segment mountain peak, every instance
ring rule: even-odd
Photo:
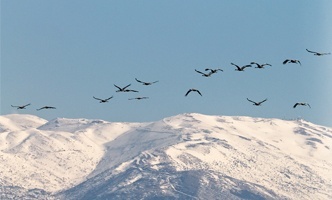
[[[71,132],[78,131],[84,129],[85,129],[91,126],[99,124],[102,124],[109,123],[103,120],[91,120],[82,118],[78,119],[58,118],[57,118],[50,121],[39,127],[40,130],[53,130]]]

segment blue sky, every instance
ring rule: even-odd
[[[327,0],[323,1],[284,0],[276,1],[248,1],[244,0],[226,1],[94,1],[71,0],[29,1],[1,0],[1,114],[24,113],[36,115],[49,120],[57,117],[76,118],[103,119],[109,121],[119,121],[138,122],[159,120],[166,117],[187,112],[194,112],[213,115],[242,115],[256,117],[291,119],[300,117],[315,123],[332,127],[331,55],[319,57],[306,52],[305,48],[321,52],[332,52],[332,33],[330,23],[332,19],[332,2]],[[237,72],[231,62],[240,65],[246,65],[253,61],[273,64],[265,69],[247,68],[245,72]],[[225,70],[207,78],[201,76],[193,70],[203,70],[207,68],[220,68]],[[138,94],[132,93],[117,93],[113,84],[124,86],[131,83],[130,89],[140,90]],[[299,59],[303,65],[292,64],[282,65],[284,59]],[[246,98],[258,101],[268,98],[267,102],[257,107],[248,102]],[[198,88],[204,96],[193,93],[184,98],[188,88]],[[147,82],[159,80],[152,86],[144,86],[136,82],[135,78]],[[105,98],[115,96],[107,103],[101,104],[91,97]],[[291,108],[297,102],[308,102],[312,108],[305,107]],[[32,103],[26,110],[17,110],[9,105],[22,105]],[[35,110],[45,105],[56,106],[56,110]],[[139,96],[149,96],[148,100],[134,101],[127,100]]]

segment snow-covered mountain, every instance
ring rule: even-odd
[[[0,116],[0,199],[160,199],[332,199],[332,129],[302,120],[289,121],[283,120],[245,117],[211,116],[194,113],[189,113],[166,118],[157,122],[141,123],[122,123],[99,120],[57,118],[49,121],[34,116],[17,114]]]

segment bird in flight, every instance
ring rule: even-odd
[[[322,53],[311,51],[307,49],[305,50],[308,51],[310,53],[312,53],[317,56],[329,55],[332,53]]]
[[[234,70],[239,71],[244,71],[244,69],[248,67],[253,67],[250,65],[246,65],[241,67],[233,63],[230,64],[233,65],[237,68]]]
[[[263,100],[264,101],[256,102],[251,100],[247,98],[248,101],[253,103],[253,105],[258,106],[260,106],[263,102],[267,101],[267,99]]]
[[[304,106],[308,106],[310,109],[311,107],[308,103],[298,102],[294,104],[293,108],[295,108],[299,105]]]
[[[211,70],[209,73],[205,73],[197,70],[195,69],[196,72],[202,74],[202,76],[206,77],[210,77],[213,73]]]
[[[151,85],[158,82],[160,81],[149,82],[145,82],[141,81],[136,78],[135,79],[136,81],[143,84],[144,85]]]
[[[99,100],[99,103],[105,103],[109,101],[109,100],[113,98],[113,96],[109,97],[110,98],[103,99],[97,98],[93,96],[94,99]]]
[[[127,100],[137,100],[148,99],[150,97],[138,97],[134,98],[130,98]]]
[[[45,106],[43,107],[42,107],[38,109],[35,109],[38,111],[44,109],[57,109],[55,107],[49,106]]]
[[[11,105],[12,107],[16,107],[18,109],[26,109],[27,106],[32,105],[30,103],[22,106],[15,106]]]
[[[199,90],[192,88],[193,89],[189,89],[185,95],[186,96],[191,92],[196,92],[200,95],[202,96],[201,92]]]
[[[119,89],[115,92],[139,92],[135,90],[126,89],[132,84],[130,84],[122,88],[114,84],[114,86],[118,88]]]
[[[263,66],[272,66],[272,65],[267,63],[261,64],[254,62],[249,63],[251,64],[255,64],[258,65],[254,68],[260,68],[261,69],[265,67]]]
[[[299,60],[291,59],[285,59],[287,60],[283,61],[283,64],[292,63],[296,64],[300,64],[301,66],[301,62]]]

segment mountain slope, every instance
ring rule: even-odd
[[[1,132],[0,137],[0,185],[5,186],[17,186],[27,189],[38,188],[45,191],[43,195],[63,199],[219,199],[332,199],[332,193],[332,132],[331,128],[320,126],[302,120],[294,121],[245,117],[210,116],[192,113],[166,118],[160,121],[147,123],[113,123],[100,120],[74,119],[56,119],[49,122],[32,116],[1,116],[0,121]]]
[[[34,116],[25,116],[26,120],[16,116],[1,116],[7,119],[0,121],[4,130],[13,130],[13,127],[19,127],[15,124],[29,124],[22,126],[21,130],[7,131],[0,133],[0,177],[0,181],[8,185],[12,185],[27,188],[39,188],[50,192],[54,192],[65,188],[69,188],[85,180],[86,176],[92,171],[102,158],[105,151],[103,143],[113,140],[117,135],[122,133],[131,128],[131,126],[124,123],[110,123],[99,120],[71,119],[58,119],[48,122],[44,119],[44,124],[39,124],[39,126],[32,126],[38,124],[29,121]]]

